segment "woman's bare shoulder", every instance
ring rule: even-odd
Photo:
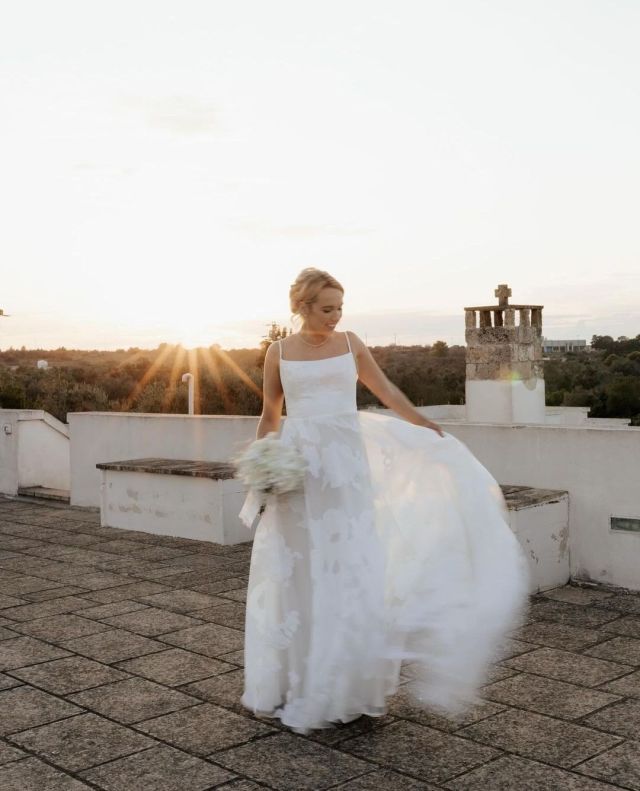
[[[346,332],[348,335],[351,345],[354,352],[360,351],[366,348],[366,344],[364,342],[355,332],[351,330],[347,330]]]
[[[268,347],[265,356],[265,365],[276,366],[279,364],[281,353],[279,345],[281,341],[273,341]]]

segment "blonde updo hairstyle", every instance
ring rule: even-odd
[[[294,282],[291,286],[289,292],[290,307],[292,314],[292,320],[299,320],[303,315],[301,310],[304,305],[310,305],[317,299],[318,295],[323,288],[328,287],[338,289],[344,294],[344,288],[334,277],[327,272],[313,267],[308,267],[301,271]]]

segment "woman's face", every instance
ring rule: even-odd
[[[305,328],[310,331],[329,333],[333,331],[340,320],[342,316],[343,293],[338,289],[330,287],[325,287],[319,293],[317,298],[312,304],[308,306],[309,310],[305,319]]]

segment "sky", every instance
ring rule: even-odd
[[[553,338],[640,335],[640,2],[634,0],[263,0],[3,0],[0,40],[0,303],[0,348],[153,348],[162,342],[232,347],[257,345],[271,321],[290,326],[288,287],[304,266],[328,269],[345,287],[343,328],[352,329],[370,344],[464,342],[464,306],[492,303],[498,283],[510,284],[514,302],[545,305],[543,334]]]

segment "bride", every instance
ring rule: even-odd
[[[264,404],[256,438],[279,431],[284,401],[287,412],[279,440],[296,448],[305,460],[304,489],[284,495],[270,495],[256,531],[252,552],[246,611],[244,705],[257,714],[272,716],[300,733],[354,719],[360,715],[381,716],[386,712],[386,698],[397,691],[401,661],[413,662],[411,693],[420,705],[453,714],[470,703],[505,632],[514,626],[526,600],[527,578],[525,559],[506,521],[506,509],[499,485],[463,444],[422,415],[380,369],[364,343],[352,332],[336,331],[341,318],[344,289],[329,273],[311,267],[302,271],[290,289],[291,311],[302,319],[299,331],[269,346],[264,363]],[[358,379],[399,417],[356,409],[356,384]],[[260,506],[256,494],[250,491],[240,516],[251,526]]]

